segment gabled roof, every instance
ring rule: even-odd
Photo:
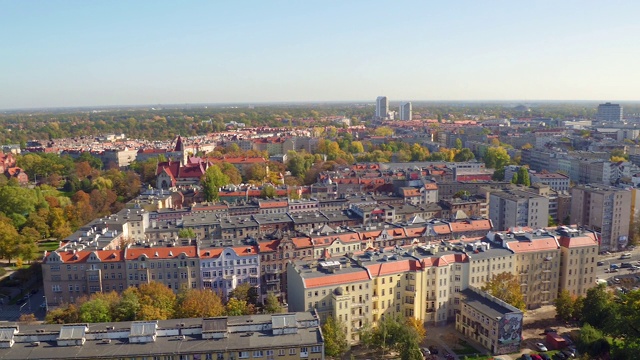
[[[198,254],[196,252],[196,246],[183,246],[179,247],[163,247],[141,248],[130,248],[126,249],[125,254],[125,260],[129,260],[136,259],[144,255],[148,258],[153,259],[170,259],[178,257],[180,254],[184,253],[187,257],[192,258],[198,257]]]

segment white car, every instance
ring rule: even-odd
[[[537,350],[543,352],[549,351],[548,350],[544,344],[542,343],[536,343],[535,345]]]

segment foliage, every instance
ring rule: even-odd
[[[345,325],[337,321],[331,316],[329,316],[321,327],[325,343],[325,355],[332,357],[338,357],[344,354],[348,349],[348,344],[345,329]]]
[[[230,298],[226,305],[226,311],[227,315],[232,316],[248,315],[252,313],[251,307],[245,300],[241,300],[234,298]]]
[[[140,305],[140,309],[136,319],[140,320],[163,320],[172,318],[175,312],[176,296],[174,292],[162,284],[157,282],[149,282],[151,283],[141,285],[137,289]]]
[[[256,287],[250,285],[249,283],[245,282],[235,287],[230,293],[230,297],[239,300],[244,301],[251,305],[256,305],[258,300],[258,291]]]
[[[494,296],[523,311],[526,309],[526,306],[519,282],[517,276],[508,272],[503,272],[492,277],[481,289],[493,296]]]
[[[111,313],[109,305],[106,300],[99,298],[95,298],[97,299],[90,300],[84,303],[80,306],[80,321],[90,323],[104,322],[108,322],[112,321]]]
[[[568,290],[562,290],[559,295],[554,301],[554,303],[556,310],[556,314],[558,318],[564,321],[568,321],[573,319],[574,315],[575,304],[577,299],[574,297],[572,297]]]
[[[260,193],[260,197],[264,199],[268,199],[273,198],[277,195],[276,193],[276,189],[272,186],[267,184],[263,186]]]
[[[597,328],[603,328],[607,325],[607,321],[613,316],[612,299],[612,295],[609,293],[604,285],[600,285],[592,288],[587,291],[587,294],[584,300],[583,309],[580,318],[581,324],[588,323]]]
[[[486,152],[484,158],[485,166],[488,168],[492,168],[498,170],[502,169],[510,163],[511,159],[507,152],[505,148],[498,146],[493,147],[489,147]]]
[[[240,172],[237,167],[232,164],[225,161],[221,162],[223,163],[220,163],[219,167],[223,174],[227,176],[229,180],[229,183],[234,184],[238,184],[242,183],[242,176]]]
[[[520,184],[529,187],[531,184],[528,169],[528,168],[524,166],[520,166],[517,173],[518,173],[518,184]]]
[[[274,314],[282,312],[282,307],[276,295],[272,293],[268,293],[265,300],[264,308],[264,312],[268,314]]]
[[[206,201],[217,201],[219,198],[219,188],[229,183],[229,177],[223,173],[217,165],[210,165],[207,169],[201,180],[204,196]]]
[[[178,232],[178,236],[181,238],[188,238],[192,239],[196,237],[196,235],[193,229],[191,228],[183,228]]]
[[[388,316],[379,322],[377,327],[373,328],[365,325],[360,332],[361,336],[361,342],[366,346],[385,350],[390,349],[399,352],[402,360],[422,360],[422,355],[420,351],[419,346],[423,338],[414,325],[406,323],[408,322],[399,317]]]
[[[179,318],[210,317],[222,316],[225,312],[225,308],[220,296],[216,293],[208,289],[187,289],[182,291],[178,297],[178,303],[176,315]]]
[[[549,227],[553,226],[557,226],[558,225],[555,219],[550,215],[549,214],[548,221],[548,225]]]
[[[29,313],[27,314],[21,314],[19,318],[18,319],[18,323],[30,325],[31,324],[37,323],[38,319],[36,317],[33,313]]]

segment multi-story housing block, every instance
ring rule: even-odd
[[[55,251],[46,253],[42,265],[42,271],[44,286],[45,301],[47,306],[55,306],[64,303],[74,303],[78,298],[98,292],[123,291],[127,286],[126,274],[123,250],[114,250],[78,251],[72,250],[70,251]]]
[[[552,190],[559,191],[568,191],[570,184],[570,179],[567,175],[559,173],[554,173],[542,172],[538,173],[534,172],[530,172],[530,178],[531,184],[538,183],[542,183],[550,186]]]
[[[631,192],[625,189],[616,188],[608,186],[598,185],[590,184],[592,185],[582,185],[574,187],[571,192],[572,197],[571,204],[571,222],[597,232],[600,238],[600,251],[615,251],[623,248],[628,244],[629,228],[629,224],[631,213]]]
[[[0,358],[9,360],[36,359],[150,359],[165,360],[194,359],[205,360],[268,359],[296,360],[301,359],[324,360],[324,342],[317,314],[310,312],[267,315],[255,315],[211,318],[197,318],[155,321],[143,321],[85,324],[65,324],[11,325],[2,328],[3,334]]]
[[[558,295],[560,260],[560,247],[556,235],[543,230],[533,231],[514,231],[503,234],[491,234],[489,238],[494,242],[501,242],[502,247],[511,250],[514,254],[514,269],[510,272],[518,277],[527,308],[533,309],[546,305],[551,305]]]
[[[560,286],[559,291],[566,290],[573,296],[586,296],[587,290],[596,286],[596,276],[598,248],[598,240],[595,232],[563,227],[559,230],[559,239],[561,254],[561,260],[559,276]]]
[[[532,192],[514,189],[514,190],[495,191],[490,193],[489,208],[489,216],[495,229],[504,230],[514,227],[521,227],[525,226],[533,228],[540,228],[548,226],[549,208],[549,202],[548,198],[536,194]]]
[[[492,354],[497,355],[519,352],[522,339],[523,317],[522,311],[486,293],[471,287],[462,292],[463,296],[462,305],[460,311],[456,316],[456,330],[489,350]]]
[[[126,264],[127,286],[138,286],[152,282],[158,282],[163,284],[177,293],[182,289],[194,288],[199,288],[200,284],[200,269],[198,250],[197,246],[158,247],[129,247],[125,249],[124,258]]]
[[[254,246],[215,248],[204,248],[199,250],[199,264],[201,284],[202,288],[209,289],[220,293],[224,298],[228,298],[231,292],[240,284],[247,283],[254,287],[258,288],[258,294],[261,294],[260,287],[260,256],[258,250],[258,246]]]

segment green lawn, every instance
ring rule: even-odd
[[[48,251],[52,251],[56,250],[59,246],[59,241],[43,241],[38,243],[38,251],[41,252]]]
[[[467,341],[460,340],[456,345],[452,347],[452,349],[456,354],[457,355],[461,356],[462,355],[470,355],[479,354],[480,352],[475,348],[466,342]]]

